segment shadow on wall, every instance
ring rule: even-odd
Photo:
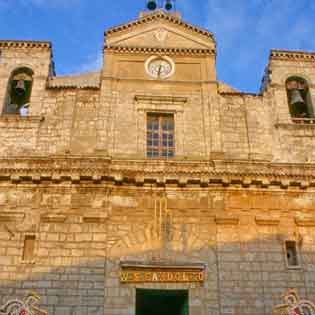
[[[273,306],[282,303],[282,294],[289,288],[297,288],[301,296],[315,301],[315,258],[312,237],[307,236],[308,229],[302,230],[305,235],[303,242],[298,244],[298,264],[289,268],[282,236],[277,233],[275,227],[265,226],[216,225],[206,220],[202,222],[173,222],[168,234],[158,235],[154,225],[144,222],[135,224],[126,218],[123,222],[114,218],[107,223],[91,223],[79,224],[74,217],[72,223],[42,223],[32,255],[25,257],[25,249],[32,252],[32,245],[27,243],[24,233],[15,233],[5,224],[1,224],[0,241],[0,271],[1,283],[0,292],[2,305],[13,298],[22,298],[31,290],[37,292],[42,298],[40,307],[55,315],[135,314],[135,288],[168,289],[189,289],[190,309],[191,314],[242,314],[271,314]],[[133,261],[146,264],[158,262],[171,265],[201,263],[206,265],[206,281],[201,284],[160,284],[156,283],[140,284],[119,284],[120,263],[124,261]]]

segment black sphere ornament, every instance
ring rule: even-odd
[[[147,6],[148,10],[152,11],[156,9],[157,7],[156,1],[154,0],[150,0],[147,2]]]
[[[172,10],[173,6],[171,0],[167,0],[165,4],[165,9],[168,11]]]

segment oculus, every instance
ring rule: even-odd
[[[146,61],[145,66],[146,71],[152,78],[159,79],[164,79],[168,78],[174,74],[175,70],[175,65],[171,58],[170,58],[166,56],[161,57],[159,56],[152,56]]]

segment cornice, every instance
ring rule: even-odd
[[[253,93],[247,92],[240,92],[226,91],[224,92],[219,92],[220,95],[225,96],[234,96],[251,97],[262,97],[262,94]]]
[[[105,36],[111,35],[117,33],[125,31],[137,26],[150,23],[157,20],[164,20],[183,27],[191,31],[199,34],[205,36],[214,40],[214,35],[207,30],[193,25],[183,21],[179,18],[173,15],[167,13],[162,10],[159,10],[152,13],[153,14],[148,14],[141,18],[130,22],[125,24],[120,25],[110,28],[105,32]]]
[[[272,60],[276,60],[295,61],[306,61],[315,62],[315,52],[298,51],[290,50],[271,50],[269,59]]]
[[[238,217],[224,216],[216,216],[215,221],[217,225],[239,225],[240,220],[239,219]]]
[[[59,157],[7,158],[0,159],[0,181],[10,181],[15,184],[26,181],[37,183],[49,181],[56,183],[64,181],[70,181],[75,184],[88,181],[96,183],[108,182],[120,185],[124,184],[138,186],[149,184],[163,187],[169,185],[183,187],[190,185],[205,187],[212,185],[227,187],[250,188],[248,187],[266,188],[271,187],[285,189],[292,188],[304,190],[315,186],[315,165],[309,165],[261,163],[246,161],[198,161],[134,160],[115,160],[103,157],[70,157]]]
[[[186,97],[182,97],[164,96],[160,96],[140,95],[135,95],[135,97],[134,98],[137,103],[142,103],[149,104],[151,103],[156,104],[154,103],[161,104],[159,103],[166,104],[185,104],[188,102],[188,98]]]
[[[3,49],[7,48],[8,49],[14,48],[21,49],[38,49],[51,50],[52,46],[51,42],[47,41],[38,41],[18,40],[0,40],[0,48]]]
[[[44,121],[46,117],[42,116],[31,116],[33,115],[27,116],[21,116],[18,114],[4,114],[0,116],[0,124],[3,123],[7,124],[8,123],[15,123],[13,124],[20,123],[27,123],[25,124],[34,123],[39,123]]]
[[[203,49],[175,48],[141,47],[137,47],[117,46],[105,46],[104,51],[105,52],[128,53],[128,54],[132,53],[137,54],[156,54],[179,55],[195,55],[199,56],[210,55],[214,56],[217,54],[216,53],[215,49]]]
[[[262,226],[278,226],[280,223],[280,219],[278,216],[277,218],[268,216],[256,216],[255,219],[256,224]]]
[[[42,215],[40,219],[41,219],[41,222],[46,223],[61,223],[65,222],[66,218],[67,218],[66,215],[58,214],[51,214],[47,215]]]
[[[315,219],[314,217],[312,218],[307,218],[303,219],[299,218],[295,218],[295,222],[297,226],[304,227],[315,227]]]
[[[0,222],[22,222],[25,216],[25,214],[24,213],[14,212],[1,212],[0,217]]]

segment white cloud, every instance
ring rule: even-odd
[[[93,71],[98,70],[102,67],[103,61],[103,54],[100,52],[96,52],[96,53],[91,55],[87,57],[85,62],[75,68],[73,72],[77,73]]]
[[[315,29],[313,18],[315,11],[315,5],[307,0],[256,0],[252,1],[246,0],[208,0],[207,5],[205,26],[216,35],[218,46],[218,62],[221,73],[225,72],[230,74],[229,80],[234,83],[233,75],[238,80],[243,77],[254,78],[257,90],[259,87],[259,83],[264,67],[267,63],[268,52],[271,48],[292,49],[315,50],[315,43],[312,39]]]

